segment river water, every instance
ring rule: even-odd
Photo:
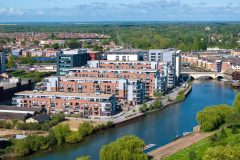
[[[40,151],[30,156],[24,158],[24,160],[73,160],[77,157],[84,155],[90,155],[92,160],[97,160],[101,146],[114,140],[124,135],[134,135],[138,136],[144,140],[146,144],[152,143],[157,145],[157,147],[161,146],[170,142],[175,135],[180,135],[184,132],[188,131],[192,131],[193,127],[197,125],[196,114],[206,106],[221,104],[227,104],[231,105],[233,103],[235,94],[237,93],[237,90],[233,90],[230,86],[223,82],[219,81],[215,81],[194,81],[192,91],[189,95],[186,100],[181,103],[170,106],[162,110],[152,114],[147,115],[143,118],[129,122],[123,125],[100,133],[89,137],[83,143],[71,145],[72,144],[65,144],[55,148],[54,150],[48,151]]]

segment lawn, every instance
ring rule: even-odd
[[[194,150],[197,156],[197,160],[201,160],[204,155],[205,151],[207,151],[208,148],[211,147],[211,142],[210,138],[207,138],[207,139],[200,141],[194,144],[190,147],[184,149],[164,159],[167,160],[186,160],[190,159],[188,157],[190,151],[193,150]],[[220,140],[216,142],[215,141],[215,146],[220,145],[226,144],[227,143],[231,141],[235,135],[233,133],[232,135],[231,129],[227,129],[229,128],[225,129],[226,133],[227,133],[227,137]],[[220,134],[220,130],[217,134],[219,135]]]
[[[204,139],[206,140],[199,141],[198,143],[194,144],[190,147],[184,149],[164,159],[167,160],[188,160],[188,155],[191,150],[194,150],[196,152],[198,159],[202,159],[198,157],[202,157],[204,153],[207,149],[209,146],[209,141],[210,143],[209,139]]]

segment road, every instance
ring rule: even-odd
[[[185,148],[189,147],[193,144],[201,140],[205,139],[210,136],[214,134],[216,132],[212,132],[210,133],[195,133],[179,139],[166,145],[156,149],[148,153],[148,155],[152,156],[154,160],[158,160],[163,159]]]

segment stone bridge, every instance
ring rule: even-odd
[[[208,77],[214,79],[221,78],[225,78],[225,75],[221,73],[213,72],[181,72],[182,75],[190,75],[188,76],[194,79],[198,79],[204,77]]]

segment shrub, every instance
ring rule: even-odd
[[[65,142],[65,138],[70,134],[70,130],[68,125],[66,124],[60,124],[56,126],[53,128],[53,134],[54,136],[57,140],[58,145],[63,143]]]
[[[225,118],[229,115],[231,114],[231,108],[229,106],[225,105],[218,105],[220,106],[207,107],[201,111],[197,114],[197,119],[203,131],[209,131],[213,130],[217,128],[225,122]]]
[[[106,125],[107,125],[108,128],[112,128],[116,125],[111,121],[108,121]]]
[[[234,112],[240,113],[240,93],[238,93],[235,98],[235,100],[233,104],[233,109],[236,111]]]
[[[42,124],[41,125],[41,130],[43,131],[47,131],[51,128],[49,123],[44,123]]]
[[[197,156],[195,151],[193,150],[191,150],[188,155],[189,160],[196,160]]]
[[[231,130],[232,128],[232,134],[238,134],[239,132],[236,126],[234,125],[233,124]]]
[[[220,136],[220,138],[226,138],[227,136],[225,129],[221,129]]]
[[[93,133],[94,128],[93,125],[92,125],[89,123],[85,122],[80,125],[78,130],[81,136],[84,137],[89,135]]]
[[[26,139],[23,139],[19,140],[15,139],[14,141],[13,139],[13,146],[11,148],[13,153],[17,156],[23,156],[28,155],[31,151],[31,150],[28,143]]]
[[[176,101],[183,101],[185,98],[184,90],[180,90],[177,96]]]
[[[204,156],[203,159],[204,160],[236,160],[240,159],[240,151],[239,147],[226,146],[222,147],[224,146],[218,146],[216,147],[211,147],[206,151]]]
[[[71,132],[70,134],[65,137],[65,141],[68,143],[77,143],[82,141],[83,139],[79,133],[77,132]]]
[[[100,153],[100,160],[120,160],[127,159],[131,160],[135,159],[140,160],[147,160],[147,156],[143,151],[144,146],[144,142],[139,138],[135,136],[125,136],[121,138],[120,138],[113,142],[102,147]]]

